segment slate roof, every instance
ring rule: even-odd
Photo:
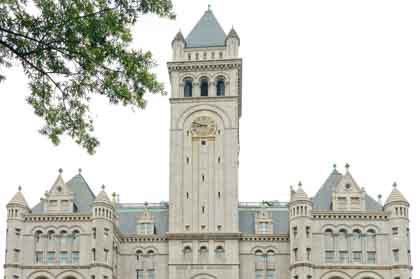
[[[73,178],[69,180],[66,184],[71,192],[73,192],[74,196],[74,202],[78,208],[78,212],[83,213],[87,213],[91,212],[91,206],[94,200],[95,200],[95,196],[91,189],[81,174],[76,174]],[[32,210],[33,213],[43,213],[44,209],[43,202],[39,202]]]
[[[265,209],[267,212],[271,212],[273,224],[273,234],[288,234],[289,228],[288,224],[289,224],[288,207],[280,208],[276,208],[270,207]],[[239,207],[239,229],[241,233],[246,234],[255,234],[255,217],[257,213],[262,209],[260,208],[252,208],[254,209],[247,208],[243,208]]]
[[[225,41],[226,35],[223,29],[210,9],[208,9],[201,18],[186,38],[186,48],[213,47],[225,46]]]
[[[313,198],[313,209],[318,210],[332,210],[332,193],[334,192],[335,188],[339,183],[343,176],[341,173],[334,169],[323,185],[317,193]],[[366,210],[369,212],[380,212],[384,210],[381,204],[380,204],[370,196],[366,194]]]
[[[136,234],[136,229],[137,221],[144,213],[144,209],[143,205],[138,207],[131,207],[125,208],[117,207],[119,218],[119,227],[121,232],[125,234]],[[156,207],[152,208],[148,207],[148,211],[153,217],[156,233],[156,235],[164,235],[168,232],[169,224],[169,212],[166,206]]]

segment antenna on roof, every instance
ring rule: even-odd
[[[208,4],[208,10],[211,10],[211,4]]]

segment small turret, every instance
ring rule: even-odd
[[[92,257],[96,263],[107,266],[107,267],[102,266],[95,269],[94,273],[101,274],[100,279],[103,276],[107,276],[108,278],[112,278],[112,272],[110,268],[112,265],[112,259],[114,250],[113,243],[115,212],[115,205],[106,193],[104,184],[102,185],[101,190],[96,197],[92,206],[92,236],[93,240],[92,245]]]
[[[13,197],[7,205],[8,213],[8,218],[11,219],[20,219],[22,218],[22,214],[28,213],[30,210],[26,200],[22,192],[22,188],[23,187],[19,186],[18,191]]]
[[[238,52],[240,44],[240,40],[239,36],[234,28],[232,27],[225,40],[225,44],[227,48],[227,56],[230,58],[237,58],[239,54]]]
[[[313,204],[312,201],[304,190],[301,182],[299,182],[296,192],[291,186],[291,199],[289,205],[290,232],[291,254],[291,266],[300,263],[311,264],[312,262],[312,221],[311,217]],[[304,268],[298,264],[291,271],[292,274],[305,274],[312,277],[312,268]]]
[[[173,56],[173,60],[175,61],[182,60],[183,56],[183,51],[186,45],[186,42],[181,30],[180,29],[172,41]]]
[[[6,265],[5,272],[6,278],[12,278],[14,272],[18,271],[9,266],[11,265],[20,265],[23,259],[21,251],[25,250],[24,249],[23,237],[24,231],[24,215],[30,212],[28,204],[22,192],[22,187],[18,186],[18,191],[13,197],[7,205],[7,226],[6,247],[5,267]]]

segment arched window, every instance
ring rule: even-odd
[[[325,249],[328,250],[334,250],[334,238],[333,231],[331,229],[327,229],[325,232]]]
[[[200,82],[200,96],[208,96],[208,86],[209,88],[208,79],[206,78],[202,78]]]
[[[193,84],[192,79],[188,78],[184,80],[184,97],[192,97]]]
[[[274,261],[274,256],[275,254],[273,250],[268,250],[267,253],[267,264],[272,264],[276,261]]]
[[[67,247],[67,241],[68,235],[67,237],[67,232],[63,230],[63,231],[60,232],[60,246],[62,250],[66,249]]]
[[[218,78],[216,85],[217,93],[216,91],[217,95],[218,96],[225,96],[225,82],[223,78]]]
[[[261,250],[257,250],[255,253],[255,259],[257,267],[257,270],[260,266],[264,266],[265,264],[265,258],[263,252]]]
[[[142,255],[142,251],[141,250],[137,250],[136,253],[136,260],[138,263],[141,259]]]
[[[360,230],[359,229],[355,229],[354,231],[353,229],[352,246],[353,249],[352,254],[352,262],[355,263],[361,263],[362,259],[362,235]]]

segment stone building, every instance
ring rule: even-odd
[[[28,205],[20,188],[8,205],[5,274],[5,279],[227,279],[411,279],[409,215],[409,203],[395,185],[385,204],[370,197],[365,188],[359,186],[352,176],[347,165],[343,173],[334,168],[315,196],[309,198],[300,183],[290,190],[290,199],[284,202],[268,201],[258,203],[238,202],[239,119],[241,115],[242,89],[242,60],[239,56],[240,37],[232,27],[227,36],[209,8],[185,39],[180,31],[172,41],[173,57],[168,67],[172,91],[170,101],[171,108],[170,131],[170,202],[143,204],[122,204],[114,193],[110,199],[104,187],[96,196],[80,172],[67,182],[63,180],[61,172],[40,203],[32,207]]]

